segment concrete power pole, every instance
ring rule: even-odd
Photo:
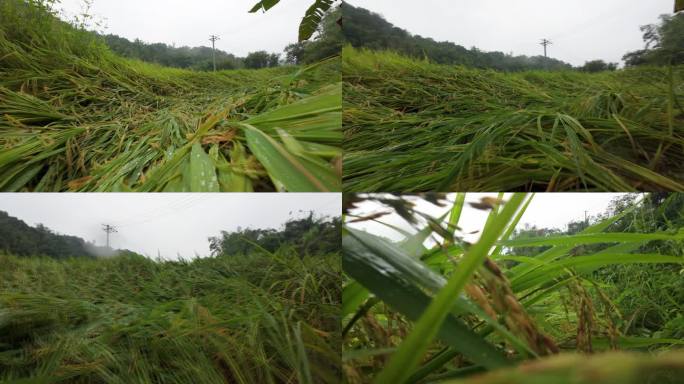
[[[104,232],[105,230],[106,234],[106,247],[109,248],[110,248],[110,234],[118,232],[116,228],[116,227],[107,224],[103,224],[102,227]]]
[[[213,69],[215,73],[216,71],[216,65],[215,46],[215,42],[220,39],[218,36],[214,35],[210,35],[210,39],[209,39],[212,43],[213,62]]]
[[[544,48],[544,57],[547,57],[547,47],[548,45],[552,45],[552,42],[544,38],[543,40],[542,38],[540,45],[542,45]]]

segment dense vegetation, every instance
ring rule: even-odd
[[[684,346],[684,287],[681,276],[684,259],[684,193],[667,194],[622,195],[604,215],[569,225],[568,232],[528,227],[516,232],[518,222],[534,197],[516,193],[503,202],[501,196],[467,204],[466,194],[425,196],[425,200],[442,207],[446,213],[439,217],[427,215],[415,207],[417,196],[365,195],[346,196],[345,208],[349,216],[343,235],[343,268],[346,275],[343,296],[344,369],[346,382],[407,383],[447,382],[491,384],[500,383],[532,383],[587,384],[601,382],[632,384],[650,382],[678,384],[684,372],[683,353],[675,351]],[[399,214],[415,226],[414,233],[402,232],[405,239],[397,243],[354,228],[352,221],[383,220],[380,211]],[[491,212],[477,242],[467,244],[458,222],[466,209],[483,209]],[[558,194],[558,204],[566,204],[564,196]],[[425,248],[426,240],[435,245]],[[375,206],[359,203],[373,201]]]
[[[309,220],[291,220],[279,233],[290,234],[273,252],[257,246],[244,253],[231,253],[226,249],[212,257],[172,261],[152,260],[130,252],[114,257],[56,259],[34,255],[19,257],[0,253],[0,382],[139,383],[339,383],[341,374],[339,317],[340,293],[339,218],[334,231],[329,220]],[[325,249],[309,247],[299,253],[308,236],[321,231],[336,239],[337,245],[331,244]],[[22,239],[35,233],[30,227],[17,234]],[[31,238],[24,241],[44,242],[46,238]]]
[[[53,16],[47,2],[10,0],[0,3],[3,21],[0,28],[0,188],[6,191],[301,191],[332,191],[340,189],[341,91],[338,60],[334,58],[305,67],[288,67],[203,73],[162,67],[116,56],[90,32],[72,27]]]
[[[683,156],[684,134],[684,68],[638,67],[615,72],[583,73],[572,71],[506,73],[442,65],[412,59],[386,52],[375,52],[345,47],[343,54],[344,103],[344,191],[417,191],[442,190],[492,191],[533,190],[563,191],[576,190],[622,191],[684,190]]]
[[[211,47],[202,46],[198,47],[176,47],[161,43],[146,43],[138,39],[132,41],[116,35],[108,34],[103,37],[106,44],[113,52],[123,57],[154,63],[169,67],[184,68],[205,71],[213,70],[213,55],[216,54],[216,66],[218,70],[224,70],[244,68],[255,68],[274,67],[279,65],[280,55],[263,51],[252,52],[244,59],[218,49],[214,52]]]
[[[643,37],[646,47],[642,50],[627,53],[623,58],[627,66],[644,65],[665,65],[663,64],[677,65],[684,64],[684,13],[678,13],[674,15],[661,15],[659,24],[651,24],[640,27],[643,33]]]
[[[403,55],[420,59],[426,58],[435,63],[455,65],[463,65],[478,68],[487,68],[505,71],[519,71],[539,69],[555,70],[570,69],[571,65],[555,59],[542,56],[528,57],[523,55],[515,56],[501,52],[484,52],[475,47],[469,49],[451,42],[438,42],[430,38],[412,34],[386,21],[382,16],[360,7],[355,7],[347,3],[343,3],[343,30],[345,42],[356,48],[365,48],[373,50],[390,50]]]
[[[223,231],[220,236],[209,238],[212,255],[239,255],[250,254],[260,249],[270,252],[274,252],[284,244],[292,246],[297,253],[302,255],[313,254],[324,254],[337,252],[340,248],[341,218],[315,218],[311,212],[306,218],[289,220],[279,229],[262,229],[240,228],[232,232]]]
[[[438,43],[409,33],[388,23],[378,15],[344,3],[343,8],[347,46],[343,51],[344,111],[344,189],[353,192],[386,191],[577,191],[683,191],[684,105],[684,13],[662,16],[659,24],[642,27],[646,49],[624,56],[629,68],[617,71],[617,64],[594,59],[573,71],[570,66],[536,65],[513,65],[513,59],[502,54],[471,52],[452,43]]]

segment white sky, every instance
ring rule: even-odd
[[[105,244],[105,234],[100,227],[104,223],[116,225],[119,231],[111,237],[112,248],[127,249],[156,257],[158,249],[163,258],[176,259],[178,254],[186,258],[192,258],[196,253],[203,257],[209,255],[208,237],[219,235],[221,230],[232,231],[239,226],[243,228],[278,228],[291,217],[302,217],[313,211],[318,216],[339,216],[341,211],[341,193],[301,193],[281,194],[273,193],[171,194],[142,193],[138,194],[78,193],[43,194],[37,193],[2,193],[0,197],[0,209],[32,226],[41,223],[58,233],[77,236],[100,245]]]
[[[569,221],[583,220],[586,210],[589,217],[604,213],[608,206],[610,201],[624,194],[616,193],[537,193],[518,224],[518,228],[524,228],[525,224],[535,225],[539,228],[555,228],[564,229]],[[486,196],[497,197],[497,193],[467,193],[465,203],[458,225],[465,234],[482,229],[487,218],[489,211],[478,210],[469,206],[468,202],[479,202],[482,197]],[[403,235],[386,226],[376,222],[368,221],[350,224],[351,227],[365,230],[370,233],[388,238],[395,241],[403,239]],[[438,207],[418,199],[417,209],[434,217],[439,217],[452,208],[450,207]],[[399,216],[395,214],[380,217],[378,220],[398,227],[413,233],[415,230]],[[351,212],[357,215],[369,214],[374,212],[390,210],[373,203],[365,202],[359,209]],[[466,241],[473,242],[479,238],[479,233],[464,236]],[[456,194],[449,194],[448,199],[453,203]],[[505,194],[504,200],[507,200],[510,194]]]
[[[115,34],[133,40],[137,38],[149,43],[159,42],[179,46],[212,46],[208,36],[213,34],[220,36],[221,40],[217,41],[217,48],[239,56],[245,56],[250,52],[261,50],[279,53],[289,44],[297,41],[299,24],[306,10],[311,4],[311,0],[284,0],[266,13],[247,13],[259,0],[94,0],[90,13],[98,19],[103,19],[107,28],[104,32]],[[63,9],[68,18],[82,11],[83,0],[61,0],[58,9]]]
[[[627,52],[643,48],[641,25],[656,23],[659,15],[673,12],[674,0],[422,0],[348,0],[349,4],[362,7],[382,15],[391,23],[414,34],[432,38],[438,41],[450,41],[468,48],[475,46],[482,50],[529,55],[543,55],[543,48],[539,43],[543,37],[554,42],[549,48],[549,56],[580,66],[586,61],[596,59],[621,63],[621,57]]]

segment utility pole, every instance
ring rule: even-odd
[[[213,69],[215,73],[216,71],[216,65],[215,46],[215,42],[221,39],[216,35],[210,35],[210,39],[209,39],[212,43],[213,62]]]
[[[547,57],[547,46],[554,44],[550,41],[545,38],[543,40],[542,38],[540,45],[542,45],[544,48],[544,57]]]
[[[110,234],[118,232],[116,228],[117,227],[112,226],[108,224],[104,224],[102,225],[103,231],[107,232],[106,233],[106,247],[109,248],[110,248]]]

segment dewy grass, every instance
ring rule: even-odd
[[[75,259],[63,261],[40,258],[20,258],[0,254],[0,382],[145,383],[339,383],[341,374],[339,350],[340,254],[302,256],[285,247],[273,254],[257,253],[245,256],[226,256],[185,261],[154,261],[138,256],[122,256],[105,259]]]
[[[56,20],[44,11],[22,14],[20,1],[10,0],[0,7],[3,22],[0,28],[0,191],[338,191],[341,187],[341,88],[338,59],[333,58],[308,67],[288,67],[203,73],[167,68],[117,57],[91,36]]]
[[[387,52],[376,52],[345,47],[343,51],[344,123],[344,191],[423,191],[446,190],[489,191],[630,191],[647,190],[684,191],[684,68],[640,68],[595,74],[575,72],[542,72],[508,73],[433,64]]]

